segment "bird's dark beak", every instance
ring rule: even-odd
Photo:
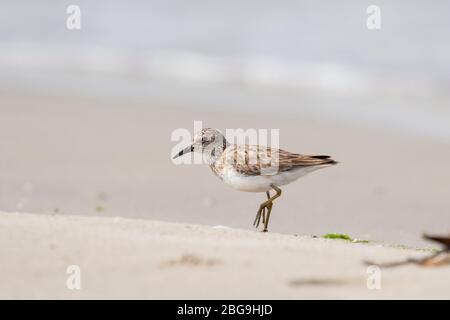
[[[173,159],[177,158],[183,155],[194,151],[194,146],[192,145],[190,146],[189,146],[182,150],[173,157]]]

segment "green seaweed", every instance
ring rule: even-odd
[[[412,250],[433,253],[431,254],[436,254],[442,251],[442,250],[436,248],[430,247],[432,248],[424,248],[414,247],[406,245],[400,244],[384,244],[380,241],[376,241],[360,239],[353,238],[346,234],[334,233],[330,233],[322,236],[320,237],[327,239],[333,239],[342,240],[354,243],[367,244],[371,243],[374,244],[379,243],[383,244],[383,246],[389,247],[401,250]],[[313,238],[317,238],[317,236],[313,236]]]
[[[348,241],[353,241],[353,239],[349,236],[345,234],[331,233],[321,236],[326,239],[338,239]]]
[[[353,238],[346,234],[332,233],[328,233],[330,234],[323,235],[322,238],[329,239],[335,239],[347,241],[354,243],[359,243],[366,244],[370,243],[369,240],[366,240]]]

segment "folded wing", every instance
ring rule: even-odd
[[[275,168],[279,172],[285,172],[300,167],[323,166],[338,164],[337,162],[326,155],[305,155],[293,153],[279,149],[273,149],[269,147],[249,145],[242,145],[238,146],[235,146],[229,150],[226,150],[226,158],[225,160],[227,165],[233,165],[236,171],[241,174],[250,176],[255,175],[260,175],[262,171]]]

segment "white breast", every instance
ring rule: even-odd
[[[224,170],[223,174],[221,177],[225,183],[237,190],[251,192],[263,192],[271,190],[271,185],[280,186],[288,184],[309,173],[318,169],[318,167],[305,167],[291,170],[272,175],[250,176],[241,175],[235,171],[233,167],[230,166]]]

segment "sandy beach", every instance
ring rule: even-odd
[[[334,1],[291,1],[281,5],[275,1],[225,2],[140,0],[129,2],[79,0],[75,5],[42,0],[35,4],[7,3],[0,13],[0,272],[0,298],[130,298],[239,299],[362,298],[375,299],[450,298],[450,267],[428,268],[413,265],[381,270],[381,290],[367,288],[368,272],[364,259],[380,263],[416,259],[437,251],[438,244],[424,240],[423,234],[446,236],[450,234],[450,46],[448,40],[450,3],[442,1],[432,5],[425,1],[383,1],[370,5],[356,0]],[[194,134],[207,127],[223,132],[242,129],[239,144],[245,143],[276,147],[296,154],[329,156],[339,164],[313,172],[287,185],[280,183],[282,196],[274,200],[268,234],[262,234],[252,224],[266,193],[239,192],[224,183],[204,164],[180,164],[171,157],[191,144]],[[66,286],[68,266],[80,267],[82,290],[71,290]],[[326,234],[338,234],[358,242],[324,239]],[[246,129],[259,137],[249,142]],[[273,132],[279,139],[267,140]]]
[[[180,127],[193,132],[194,120],[202,120],[204,125],[219,128],[280,128],[280,148],[308,154],[329,154],[339,161],[339,165],[313,173],[283,188],[283,196],[276,202],[271,221],[271,232],[315,236],[333,232],[342,233],[361,239],[379,241],[394,245],[425,247],[431,245],[420,238],[422,233],[448,234],[450,200],[448,182],[450,178],[450,149],[448,143],[434,140],[411,134],[304,115],[272,116],[262,113],[256,115],[212,112],[186,105],[187,110],[157,101],[141,101],[63,98],[57,96],[1,94],[2,106],[0,148],[3,152],[0,162],[2,180],[0,198],[0,206],[4,211],[85,215],[90,216],[116,216],[209,225],[222,225],[250,230],[258,206],[265,199],[263,194],[239,192],[230,188],[217,179],[206,165],[175,165],[171,159],[171,151],[180,142],[170,140],[173,130]]]
[[[304,116],[290,118],[211,112],[200,109],[182,110],[155,102],[128,102],[91,99],[69,99],[39,95],[2,94],[2,107],[0,147],[5,151],[0,159],[2,171],[0,229],[0,298],[57,298],[240,299],[275,299],[352,298],[383,299],[449,298],[450,268],[427,268],[411,265],[381,271],[381,290],[371,290],[367,288],[368,272],[364,259],[381,263],[427,256],[438,246],[422,239],[422,233],[448,234],[448,192],[450,149],[446,143],[391,131]],[[177,143],[169,139],[174,128],[183,127],[200,118],[206,125],[220,128],[253,126],[264,128],[281,128],[281,146],[289,150],[301,150],[306,153],[328,153],[341,162],[338,166],[315,173],[284,188],[283,196],[275,205],[268,235],[257,231],[251,225],[262,195],[234,191],[219,181],[206,166],[198,165],[175,165],[171,160],[171,148]],[[79,266],[81,271],[81,290],[68,290],[66,269],[72,265]],[[368,244],[322,239],[322,235],[333,232],[344,233],[358,239],[369,240]]]
[[[0,213],[0,284],[0,298],[52,298],[77,299],[81,298],[196,299],[289,299],[333,298],[344,299],[358,298],[377,299],[405,298],[446,299],[450,296],[450,269],[446,267],[426,268],[414,265],[380,270],[380,289],[369,289],[367,285],[369,274],[362,260],[374,260],[382,263],[422,257],[431,253],[422,251],[387,247],[376,244],[361,244],[342,241],[272,233],[263,233],[239,229],[123,218],[45,215],[18,213]],[[66,272],[70,265],[79,266],[81,274],[81,290],[69,290],[65,284],[69,276]]]

